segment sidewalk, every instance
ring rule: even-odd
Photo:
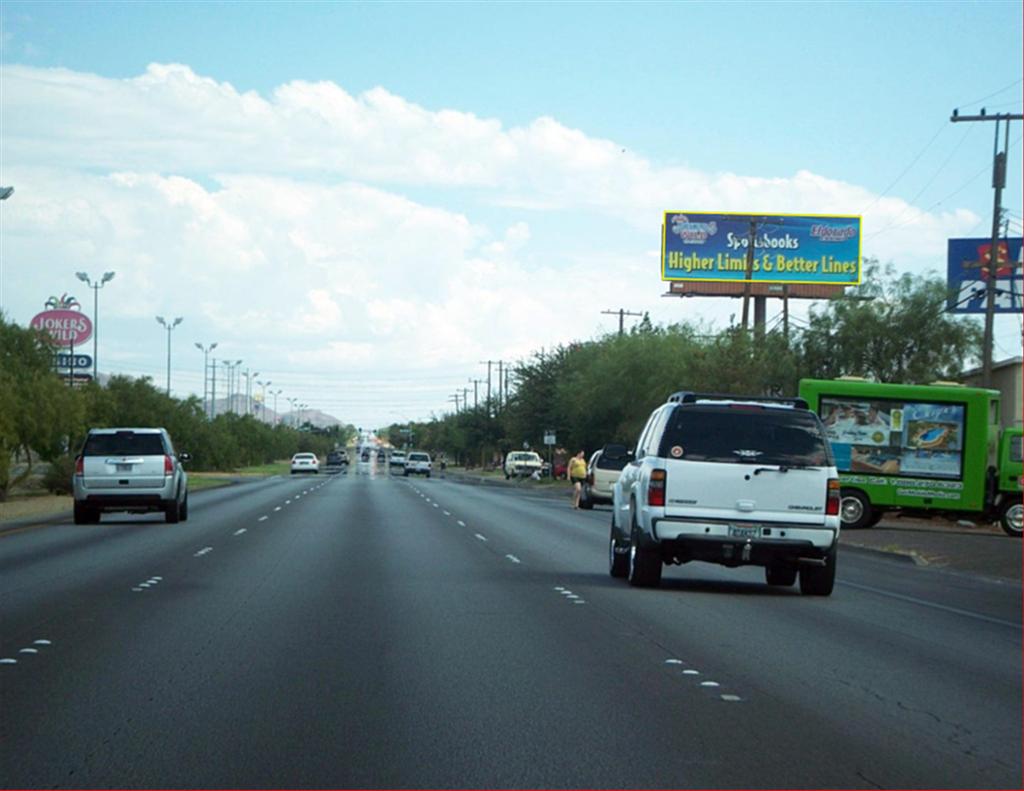
[[[972,526],[939,518],[930,519],[904,518],[894,514],[885,518],[873,528],[843,531],[840,542],[843,549],[885,555],[919,565],[990,577],[1020,583],[1022,579],[1022,559],[1024,555],[1024,541],[1006,535],[997,525],[981,524]],[[462,483],[510,488],[536,495],[568,499],[570,491],[567,483],[540,484],[529,480],[507,480],[499,476],[486,476],[469,471],[448,469],[447,478]]]

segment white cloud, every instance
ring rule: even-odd
[[[154,344],[153,313],[164,311],[188,318],[179,333],[220,342],[223,354],[258,358],[262,370],[306,371],[311,382],[324,372],[369,366],[406,372],[472,366],[482,359],[508,359],[618,326],[602,309],[650,310],[654,319],[727,318],[738,302],[662,300],[655,245],[663,209],[829,213],[865,213],[865,252],[920,268],[943,256],[946,237],[966,234],[980,219],[968,210],[926,213],[895,198],[877,199],[862,187],[802,170],[772,179],[661,166],[546,117],[508,130],[499,121],[449,109],[430,111],[378,87],[355,97],[331,82],[290,82],[266,97],[196,74],[185,65],[152,65],[139,77],[117,80],[60,69],[2,66],[5,178],[18,186],[17,200],[4,207],[5,310],[26,321],[49,291],[66,290],[73,271],[117,270],[103,295],[105,340],[112,359],[131,359],[132,344]],[[560,232],[567,216],[587,230]],[[344,414],[345,407],[325,403],[326,410]]]

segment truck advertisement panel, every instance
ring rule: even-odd
[[[965,404],[933,403],[870,399],[822,397],[820,404],[820,413],[840,472],[956,480],[962,477]]]
[[[693,212],[664,212],[662,232],[662,280],[671,281],[856,285],[861,281],[861,217],[845,215],[759,215]],[[747,251],[750,245],[752,222],[754,255],[748,278]]]
[[[986,310],[987,269],[991,258],[991,238],[948,239],[947,281],[949,288],[949,295],[947,299],[947,312],[965,314],[984,314]],[[1022,309],[1024,289],[1024,271],[1022,267],[1022,238],[1011,238],[998,241],[997,247],[995,294],[995,313],[1020,313]]]

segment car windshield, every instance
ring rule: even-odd
[[[130,455],[163,455],[165,451],[161,434],[154,433],[117,432],[115,433],[91,434],[86,441],[81,455],[90,457],[94,456],[115,455],[125,456]]]
[[[831,464],[831,455],[818,418],[809,411],[738,405],[730,406],[681,406],[676,408],[666,427],[658,456],[719,463],[823,466]]]

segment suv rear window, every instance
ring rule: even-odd
[[[161,434],[151,433],[119,432],[111,434],[92,434],[88,436],[82,451],[82,456],[149,456],[164,455],[165,451]]]
[[[406,457],[410,461],[430,461],[429,455],[422,453],[411,453]]]
[[[676,408],[665,429],[658,456],[688,460],[724,463],[825,466],[834,463],[818,417],[810,411],[738,406],[681,406]]]
[[[596,468],[606,470],[622,471],[629,459],[625,456],[610,457],[603,452],[596,461]]]

